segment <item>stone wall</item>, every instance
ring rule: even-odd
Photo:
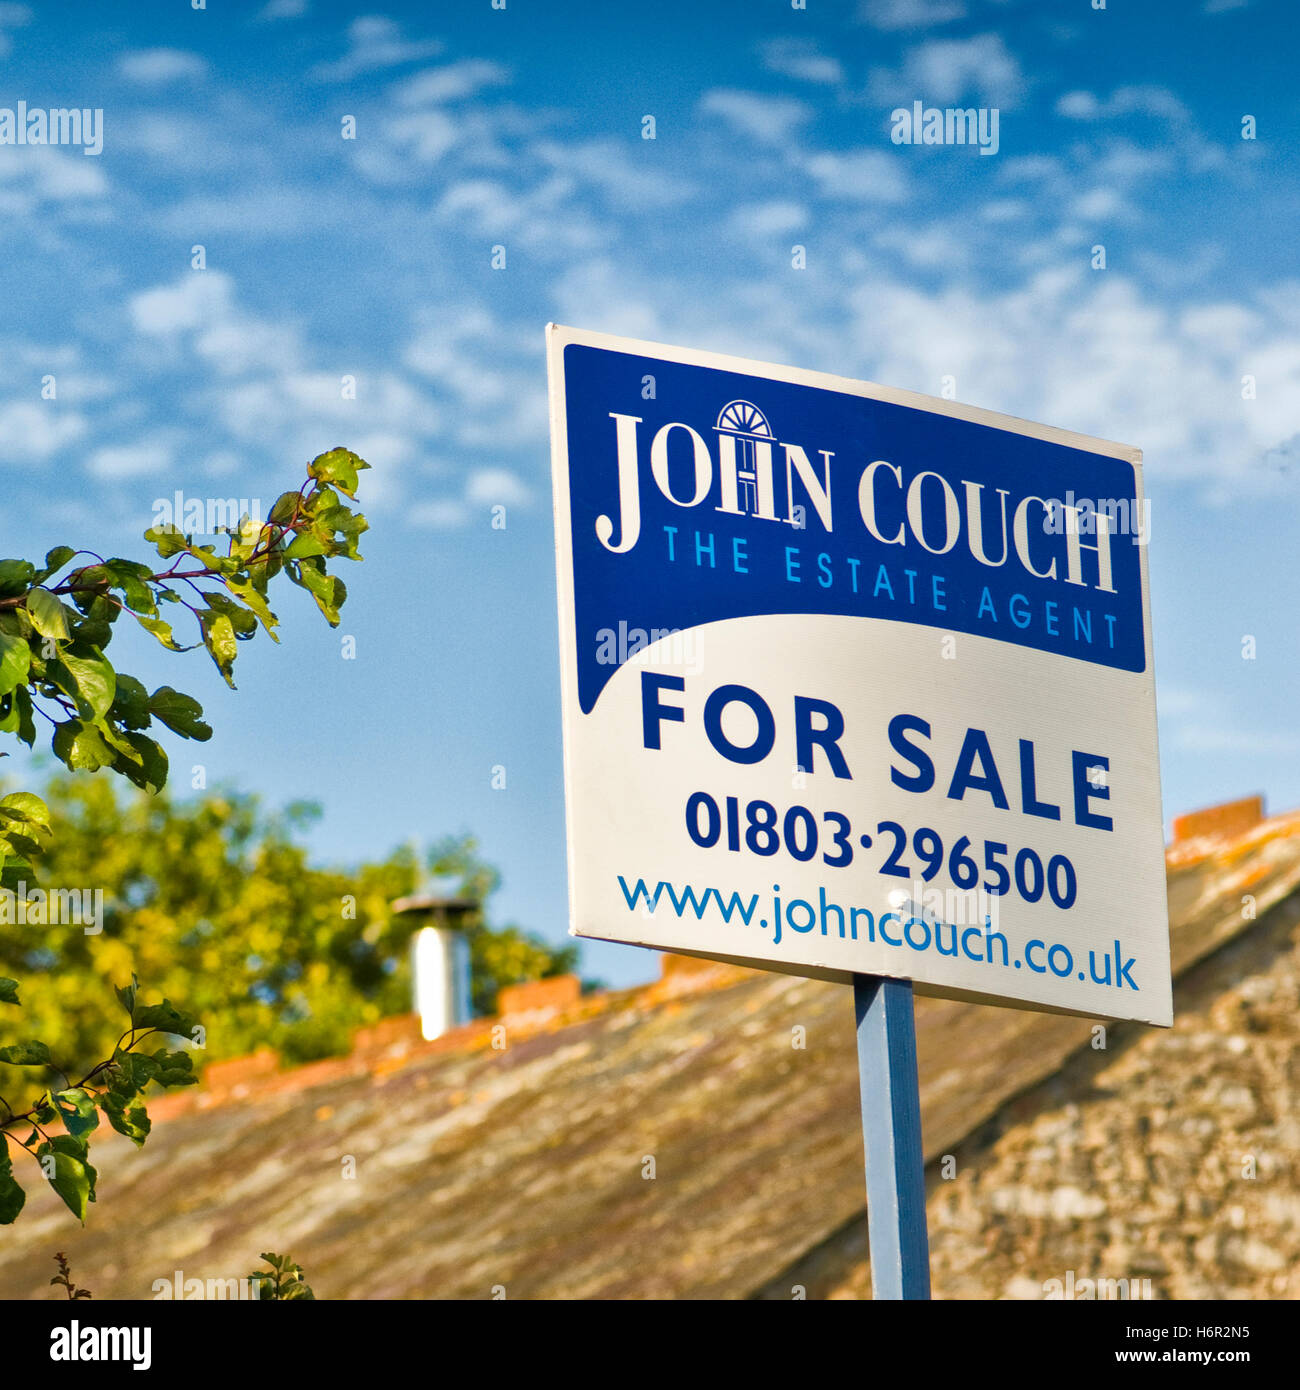
[[[1078,1054],[1057,1074],[1011,1103],[953,1154],[946,1178],[942,1159],[928,1172],[934,1294],[940,1298],[1043,1299],[1048,1293],[1089,1297],[1088,1280],[1112,1280],[1111,1294],[1160,1298],[1271,1299],[1300,1297],[1300,905],[1294,898],[1178,981],[1172,1030],[1112,1026],[1103,1049]],[[864,1223],[844,1233],[808,1273],[807,1297],[869,1297]]]

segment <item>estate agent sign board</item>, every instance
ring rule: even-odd
[[[863,975],[912,980],[920,992],[1169,1025],[1172,1011],[1143,490],[1139,450],[945,401],[835,376],[551,326],[548,338],[572,932],[847,982]]]

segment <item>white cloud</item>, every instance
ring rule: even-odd
[[[484,448],[496,451],[544,439],[547,415],[542,366],[542,333],[534,326],[524,327],[504,322],[479,304],[448,305],[435,315],[429,315],[403,353],[402,363],[427,381],[450,403],[446,415],[449,441],[460,447]]]
[[[173,460],[173,447],[162,439],[154,438],[127,445],[102,447],[93,453],[88,462],[88,470],[101,478],[114,479],[162,474],[170,468]]]
[[[0,462],[42,463],[85,435],[88,423],[81,414],[64,410],[54,401],[11,401],[0,407]]]
[[[1198,173],[1224,168],[1229,161],[1226,151],[1199,132],[1188,108],[1172,91],[1156,85],[1143,84],[1118,87],[1105,99],[1088,90],[1076,90],[1063,94],[1056,103],[1056,114],[1075,121],[1091,124],[1138,116],[1161,122],[1167,131],[1161,152],[1145,151],[1148,160],[1160,158],[1167,164],[1175,157],[1189,172]]]
[[[906,226],[892,225],[879,232],[875,239],[877,245],[893,249],[907,265],[923,270],[962,270],[969,264],[970,248],[957,229],[942,225],[923,227],[910,224]]]
[[[453,148],[458,138],[458,124],[445,112],[436,109],[411,113],[393,119],[385,126],[385,133],[396,144],[410,147],[411,153],[419,160],[430,163],[439,161]]]
[[[412,504],[404,508],[403,515],[409,523],[417,527],[442,530],[455,529],[468,524],[471,514],[465,503],[457,499],[438,499]]]
[[[849,296],[864,338],[884,345],[869,371],[879,380],[934,393],[945,374],[957,377],[958,398],[1010,413],[1138,445],[1146,451],[1148,471],[1157,477],[1224,478],[1271,487],[1260,462],[1264,453],[1295,432],[1292,402],[1300,392],[1300,325],[1248,307],[1246,319],[1224,306],[1203,305],[1199,316],[1176,315],[1144,297],[1135,283],[1112,271],[1097,274],[1076,266],[1042,271],[1010,293],[985,295],[969,288],[949,288],[933,296],[897,283],[869,283]],[[1240,377],[1249,371],[1258,378],[1257,400],[1240,399]],[[1230,324],[1233,331],[1224,339],[1208,330]]]
[[[305,462],[339,443],[347,443],[375,466],[363,481],[368,505],[390,504],[398,497],[397,474],[426,451],[427,442],[440,431],[441,414],[427,396],[398,374],[382,369],[357,375],[355,400],[344,397],[340,373],[325,370],[286,372],[254,377],[214,394],[208,403],[216,427],[245,448],[266,451],[279,460]]]
[[[529,156],[564,174],[571,175],[599,189],[617,208],[628,210],[640,210],[678,204],[691,194],[690,184],[654,169],[655,143],[638,140],[630,147],[616,140],[575,141],[541,140],[530,147]]]
[[[233,280],[221,270],[187,273],[172,283],[136,294],[129,303],[129,311],[137,331],[153,335],[165,335],[205,326],[230,312],[234,289]]]
[[[825,197],[867,203],[899,203],[907,197],[908,180],[901,162],[886,151],[867,149],[839,153],[825,152],[808,157],[805,167]]]
[[[1014,107],[1025,90],[1025,80],[1018,62],[999,34],[988,33],[963,40],[929,40],[907,51],[900,69],[873,69],[868,86],[872,100],[888,105],[922,101],[929,105],[945,106],[972,97],[989,106]]]
[[[124,54],[119,60],[117,66],[119,74],[128,81],[141,85],[158,86],[170,84],[178,81],[202,78],[208,72],[207,63],[198,55],[188,51],[166,48],[155,48],[134,51]]]
[[[959,0],[863,0],[859,8],[859,19],[881,30],[892,31],[924,28],[953,21],[966,15],[966,6]]]
[[[771,41],[764,46],[762,52],[765,66],[772,71],[797,80],[826,85],[837,85],[844,81],[844,69],[839,60],[823,53],[813,44],[798,39],[786,38]]]
[[[461,528],[487,516],[489,508],[497,506],[528,508],[533,500],[533,491],[515,472],[499,467],[484,467],[471,470],[465,477],[461,496],[446,496],[405,505],[402,516],[411,524],[420,528],[447,530]]]
[[[480,236],[492,238],[492,244],[503,243],[508,233],[512,246],[554,259],[594,249],[605,239],[599,226],[578,195],[578,182],[570,175],[554,174],[528,189],[518,190],[495,178],[469,178],[450,185],[436,206],[435,213],[441,220],[466,226]]]
[[[483,59],[469,59],[420,72],[396,84],[392,90],[392,96],[399,105],[414,106],[451,102],[475,95],[490,86],[504,85],[510,81],[510,70],[496,62]]]
[[[24,27],[31,22],[33,16],[29,6],[13,3],[0,3],[0,58],[6,58],[13,50],[13,41],[9,31],[15,29]]]
[[[1091,91],[1077,90],[1063,94],[1056,103],[1056,113],[1070,119],[1085,121],[1108,119],[1136,113],[1173,121],[1185,121],[1190,115],[1183,102],[1168,89],[1153,85],[1131,85],[1118,88],[1104,101]]]
[[[1082,219],[1085,223],[1093,223],[1121,218],[1131,214],[1127,201],[1116,189],[1109,187],[1097,187],[1081,193],[1071,201],[1068,211],[1070,216]]]
[[[128,300],[128,316],[143,345],[154,353],[154,365],[161,371],[186,366],[185,353],[203,365],[202,378],[210,380],[212,368],[220,379],[190,396],[188,406],[202,435],[209,467],[229,472],[231,460],[251,453],[304,462],[344,441],[376,466],[366,480],[367,505],[389,506],[401,496],[396,480],[405,467],[420,460],[443,427],[442,414],[427,394],[400,373],[384,368],[370,370],[350,360],[333,368],[310,364],[300,327],[278,317],[259,315],[241,305],[231,276],[216,270],[182,274],[174,282],[141,292]],[[161,468],[176,442],[156,434],[139,445],[103,451],[92,462],[92,469],[108,477]]]
[[[407,41],[402,36],[401,27],[392,20],[381,16],[365,16],[354,20],[348,30],[349,45],[347,53],[338,61],[317,65],[310,74],[317,80],[345,82],[361,74],[423,60],[438,55],[444,47],[440,41]]]
[[[139,293],[128,302],[129,313],[135,329],[145,337],[169,340],[169,352],[178,340],[184,340],[193,353],[226,375],[238,375],[255,370],[294,370],[302,355],[299,333],[289,326],[250,314],[237,307],[233,279],[220,270],[186,272],[170,284]]]
[[[28,147],[0,146],[0,216],[6,213],[18,217],[29,217],[47,204],[60,204],[70,208],[91,203],[106,203],[109,182],[100,163],[81,154],[51,147]]]
[[[808,224],[809,216],[805,207],[787,200],[775,200],[767,202],[744,204],[736,208],[729,217],[727,224],[732,234],[759,241],[793,234]]]
[[[261,22],[266,22],[303,17],[307,12],[308,8],[307,0],[271,0],[260,13],[258,18]]]
[[[705,93],[698,107],[703,114],[719,116],[737,131],[763,144],[778,145],[791,141],[800,127],[810,119],[813,113],[810,107],[794,98],[727,89],[715,89]]]
[[[502,468],[481,468],[472,471],[467,479],[465,493],[468,502],[480,505],[500,505],[526,507],[532,502],[533,493],[515,473]]]

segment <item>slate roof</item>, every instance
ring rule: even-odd
[[[233,1277],[249,1272],[263,1249],[290,1253],[326,1298],[634,1298],[759,1297],[860,1223],[864,1198],[851,995],[842,985],[671,959],[674,969],[653,987],[577,998],[552,982],[541,1003],[422,1044],[402,1019],[368,1031],[351,1056],[279,1073],[270,1054],[214,1070],[209,1088],[154,1103],[155,1131],[140,1152],[111,1133],[95,1141],[101,1199],[81,1230],[52,1195],[34,1185],[19,1223],[0,1232],[0,1296],[47,1298],[54,1250],[67,1251],[77,1280],[100,1298],[149,1298],[155,1279]],[[916,1001],[926,1158],[949,1152],[1010,1100],[1057,1072],[1092,1036],[1089,1020],[933,999]],[[1171,940],[1176,976],[1256,923],[1241,910],[1248,894],[1260,919],[1300,887],[1300,815],[1197,836],[1195,823],[1169,853]]]

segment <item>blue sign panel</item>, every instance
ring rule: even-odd
[[[1145,538],[1135,466],[1124,459],[946,413],[820,387],[570,342],[563,351],[579,703],[589,713],[617,668],[657,637],[723,619],[757,615],[824,614],[860,616],[966,633],[1128,672],[1144,672],[1147,652],[1139,545]]]

